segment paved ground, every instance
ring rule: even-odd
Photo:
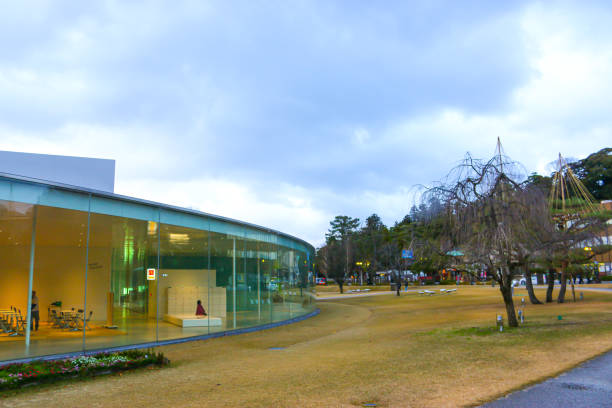
[[[358,297],[370,296],[385,295],[395,294],[395,292],[387,291],[370,291],[372,292],[359,293],[331,294],[333,293],[327,294],[317,295],[317,301],[321,301],[334,299]]]
[[[559,376],[520,391],[515,392],[490,403],[483,405],[483,407],[490,408],[528,407],[535,406],[543,408],[551,407],[612,407],[612,351],[585,363]],[[611,288],[596,288],[576,287],[581,291],[589,291],[612,292]]]
[[[317,301],[321,301],[335,299],[357,297],[371,296],[382,295],[396,295],[396,291],[369,291],[371,292],[350,293],[346,293],[342,294],[336,293],[323,294],[317,295]],[[422,289],[413,289],[405,290],[403,289],[400,291],[402,295],[408,293],[414,293],[424,290]],[[426,289],[436,291],[436,294],[440,294],[439,288],[437,292],[435,289],[425,288]]]
[[[583,287],[579,288],[579,291],[591,291],[608,292],[612,292],[612,288],[604,288]]]
[[[585,363],[557,377],[523,390],[512,393],[505,397],[484,405],[485,408],[536,407],[542,408],[573,407],[577,408],[582,407],[612,407],[612,351]]]

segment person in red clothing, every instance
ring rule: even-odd
[[[207,314],[201,303],[201,300],[197,300],[196,316],[206,316]]]

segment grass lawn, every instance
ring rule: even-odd
[[[585,291],[585,300],[577,303],[526,306],[527,323],[523,328],[498,333],[493,326],[496,313],[504,311],[498,288],[461,286],[454,295],[420,296],[414,293],[342,299],[319,302],[322,314],[299,323],[257,333],[164,347],[160,348],[172,362],[168,369],[148,370],[37,389],[30,388],[1,398],[0,405],[8,407],[44,406],[135,407],[345,407],[375,403],[378,407],[430,406],[470,406],[492,399],[508,391],[556,374],[600,353],[612,349],[612,294]],[[514,292],[519,303],[524,290]],[[271,346],[284,348],[270,351]]]

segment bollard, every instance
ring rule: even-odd
[[[519,319],[521,323],[524,323],[524,311],[521,309],[519,309],[518,314]]]
[[[581,301],[584,300],[583,292],[580,292],[580,294],[579,298]]]
[[[525,298],[522,298],[521,301],[522,306],[524,307],[525,305]]]
[[[503,316],[501,315],[497,315],[496,320],[496,322],[500,332],[503,332]]]

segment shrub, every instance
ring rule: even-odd
[[[600,280],[603,281],[612,281],[612,276],[604,275],[605,276],[600,276]]]
[[[161,366],[169,363],[162,353],[155,353],[151,350],[130,350],[114,353],[102,353],[91,355],[85,355],[61,360],[43,361],[34,361],[26,363],[18,363],[0,366],[0,391],[19,388],[27,384],[36,383],[51,382],[72,377],[86,377],[105,372],[111,373],[144,366],[155,365]]]

